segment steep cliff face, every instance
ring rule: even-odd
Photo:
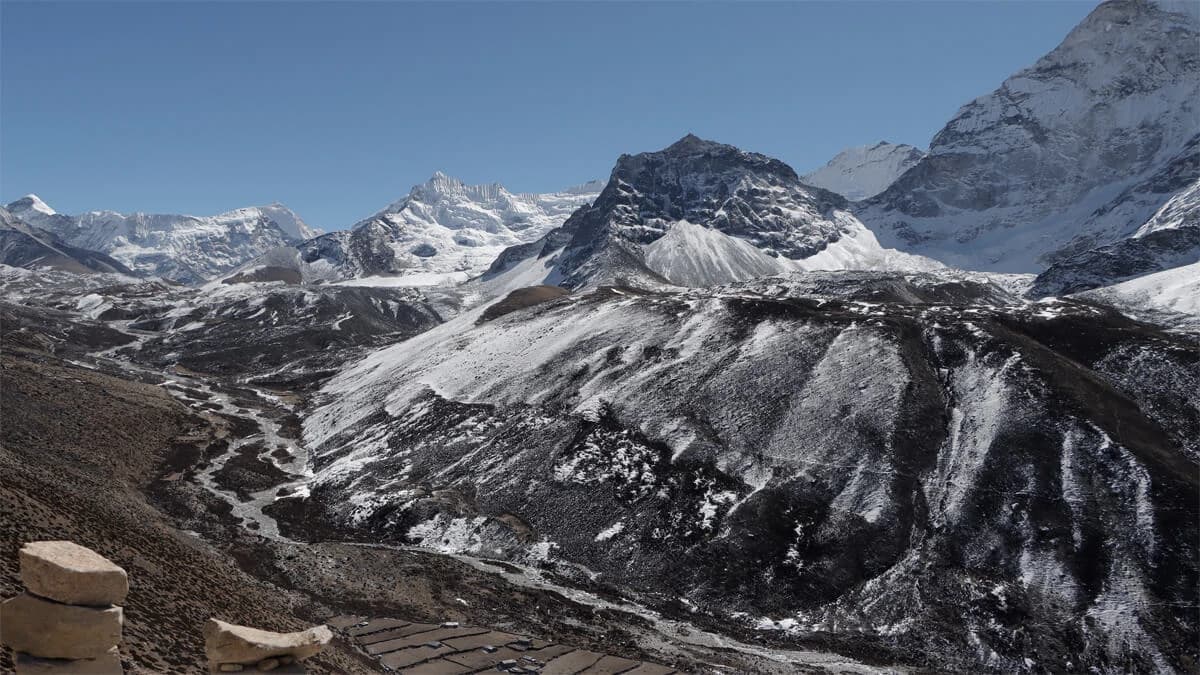
[[[997,90],[965,105],[931,142],[928,155],[856,213],[885,243],[965,268],[1035,273],[1071,256],[1133,236],[1171,199],[1199,179],[1194,142],[1200,131],[1200,54],[1194,47],[1200,36],[1200,20],[1186,5],[1138,0],[1111,0],[1100,5],[1053,51],[1004,82]]]
[[[654,292],[604,288],[585,294],[550,296],[495,317],[476,310],[350,366],[325,386],[305,422],[305,441],[315,454],[307,508],[344,530],[492,557],[550,560],[586,566],[598,579],[645,593],[649,601],[683,602],[729,621],[833,640],[864,640],[905,660],[949,669],[1009,671],[1038,666],[1128,670],[1183,669],[1198,635],[1188,609],[1198,600],[1196,466],[1200,458],[1200,353],[1194,341],[1133,322],[1097,305],[1062,301],[1030,302],[984,278],[948,273],[906,275],[843,272],[709,289]]]
[[[345,231],[334,232],[299,245],[302,260],[312,268],[314,274],[343,280],[379,275],[407,278],[413,285],[460,282],[484,272],[504,248],[534,241],[562,223],[574,210],[591,202],[602,187],[597,181],[548,194],[513,194],[499,184],[469,185],[439,172],[426,182],[413,188],[407,196]]]
[[[1130,236],[1118,239],[1110,244],[1084,250],[1057,260],[1039,275],[1030,292],[1036,296],[1057,295],[1105,286],[1141,276],[1200,261],[1200,177],[1200,135],[1191,141],[1177,158],[1149,179],[1129,190],[1111,206],[1115,209],[1139,208],[1146,194],[1173,194],[1155,213]]]

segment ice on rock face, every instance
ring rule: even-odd
[[[552,194],[516,194],[498,184],[470,185],[438,171],[428,181],[412,188],[408,195],[345,231],[331,233],[304,243],[299,249],[305,264],[321,263],[333,270],[337,278],[364,283],[427,285],[460,282],[484,272],[505,248],[531,242],[563,223],[574,210],[591,202],[598,191],[594,182]]]
[[[1165,10],[1163,5],[1143,0],[1113,0],[1100,4],[1057,48],[1005,81],[997,90],[965,105],[933,139],[928,153],[884,192],[862,204],[855,212],[884,244],[969,269],[1011,272],[1036,272],[1076,254],[1128,238],[1138,231],[1161,207],[1200,176],[1193,145],[1200,132],[1197,103],[1200,99],[1200,24],[1193,14]]]
[[[73,247],[107,254],[136,273],[167,278],[185,283],[198,283],[230,270],[272,249],[298,243],[321,232],[309,226],[296,214],[280,204],[243,208],[213,216],[196,216],[173,214],[119,213],[112,211],[93,211],[74,216],[58,214],[33,194],[7,205],[9,210],[29,224],[49,231]]]
[[[37,215],[48,216],[56,215],[57,212],[53,209],[35,194],[29,194],[14,202],[8,205],[7,209],[19,218],[32,223],[31,216],[35,219]]]

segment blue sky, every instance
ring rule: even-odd
[[[73,3],[0,1],[0,201],[35,192],[62,213],[98,209],[205,214],[280,200],[319,228],[340,229],[384,206],[438,169],[471,182],[500,182],[517,191],[547,191],[607,176],[618,155],[662,148],[688,132],[778,157],[804,173],[846,147],[884,139],[924,146],[960,105],[995,88],[1005,77],[1055,46],[1094,6],[1089,2],[1005,2],[587,3],[179,2]]]

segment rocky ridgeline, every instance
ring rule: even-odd
[[[0,603],[0,641],[16,651],[16,672],[20,674],[62,674],[113,675],[123,673],[119,650],[124,622],[123,604],[129,589],[126,570],[90,549],[68,541],[40,541],[26,544],[20,551],[20,578],[27,592]],[[205,650],[211,672],[238,672],[249,669],[287,673],[305,673],[300,662],[319,653],[332,639],[332,632],[324,625],[293,633],[276,633],[210,619],[204,630]]]
[[[104,675],[123,672],[117,646],[121,640],[124,617],[121,605],[128,592],[127,575],[123,569],[91,550],[67,541],[42,541],[26,544],[20,551],[20,578],[27,592],[0,603],[0,638],[17,653],[16,668],[18,673],[89,673]]]

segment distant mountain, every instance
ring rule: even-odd
[[[424,183],[413,187],[408,195],[345,231],[332,232],[304,243],[298,247],[309,274],[318,277],[346,279],[380,275],[401,277],[416,285],[460,281],[483,272],[504,248],[533,241],[562,223],[575,209],[592,202],[603,186],[596,181],[548,194],[515,194],[498,184],[470,185],[439,172]]]
[[[850,213],[848,201],[835,193],[803,184],[793,169],[777,159],[688,135],[662,151],[620,156],[605,188],[591,205],[576,211],[564,224],[533,244],[507,250],[492,266],[485,280],[516,274],[523,281],[576,288],[601,284],[636,284],[711,285],[804,269],[929,269],[938,263],[881,248],[871,233]]]
[[[896,144],[882,141],[876,144],[854,147],[842,151],[821,168],[801,177],[802,182],[837,193],[852,201],[857,201],[873,197],[886,189],[902,174],[917,163],[925,154],[919,149],[907,144]]]
[[[214,216],[201,217],[173,214],[120,213],[109,211],[94,211],[75,216],[60,215],[34,194],[8,204],[8,210],[29,224],[53,233],[69,246],[103,252],[139,274],[160,276],[185,283],[198,283],[231,269],[269,250],[281,246],[297,244],[321,232],[309,226],[293,212],[279,204],[239,209]]]
[[[928,154],[883,192],[860,206],[855,212],[886,244],[971,269],[1037,273],[1087,251],[1146,234],[1143,228],[1170,201],[1200,180],[1195,144],[1200,132],[1200,21],[1193,5],[1143,0],[1111,0],[1098,6],[1051,52],[1005,81],[998,89],[965,105],[931,142]],[[1190,226],[1196,219],[1178,213],[1173,226]]]
[[[116,260],[102,253],[73,247],[62,241],[51,232],[30,226],[5,209],[0,207],[0,263],[29,269],[45,268],[78,273],[112,273],[132,275],[132,271]]]

